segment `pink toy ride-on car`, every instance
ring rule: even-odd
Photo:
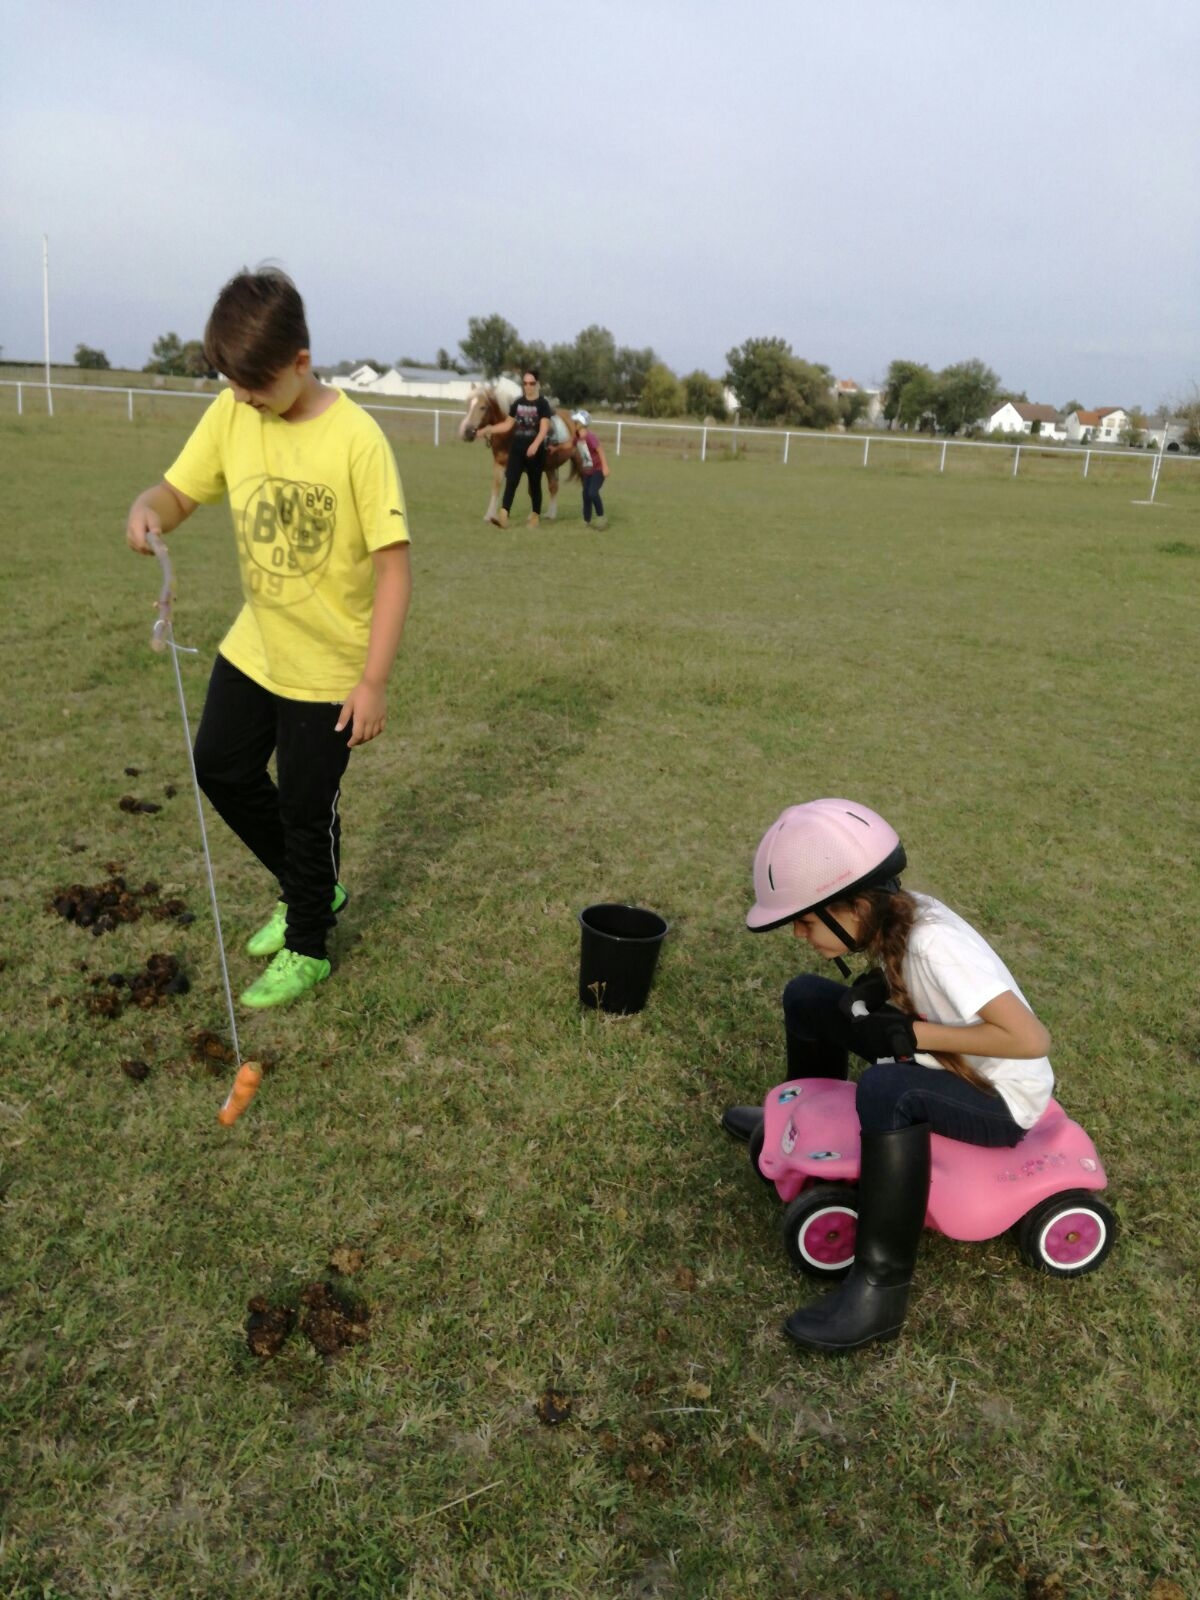
[[[1057,1277],[1076,1277],[1096,1269],[1108,1255],[1116,1237],[1116,1217],[1095,1194],[1107,1186],[1105,1172],[1090,1138],[1054,1100],[1017,1146],[991,1149],[931,1134],[931,1180],[925,1226],[963,1241],[993,1238],[1013,1226],[1020,1255],[1034,1269]],[[814,1279],[843,1277],[854,1260],[861,1135],[852,1082],[820,1078],[790,1080],[770,1090],[764,1103],[764,1122],[750,1141],[751,1165],[787,1205],[782,1224],[785,1247],[794,1265]]]

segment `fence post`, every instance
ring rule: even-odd
[[[133,391],[131,387],[128,391],[128,419],[131,423],[133,420]]]
[[[790,442],[790,431],[786,431],[785,435],[783,455],[783,464],[788,465]]]
[[[1083,473],[1083,477],[1087,479],[1090,463],[1091,450],[1087,450],[1085,454]]]
[[[617,426],[615,454],[618,458],[621,453],[621,443],[622,423],[618,420]]]
[[[1016,445],[1012,475],[1015,479],[1019,466],[1021,451],[1021,445]]]
[[[17,384],[17,412],[18,416],[23,415],[23,386],[19,381]]]
[[[869,434],[864,441],[864,451],[862,464],[865,468],[868,463],[868,459],[870,440]]]
[[[939,467],[939,473],[944,473],[948,441],[944,439],[943,443]]]
[[[50,417],[54,417],[54,411],[52,391],[52,386],[47,382],[46,387],[47,413]]]
[[[707,426],[702,426],[702,435],[700,459],[702,463],[706,461],[707,432],[708,432]]]
[[[434,443],[435,447],[439,446],[440,412],[435,409],[434,414]]]

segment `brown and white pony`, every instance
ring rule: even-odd
[[[467,411],[459,426],[458,437],[465,442],[474,442],[480,428],[506,421],[513,401],[521,392],[520,386],[513,378],[501,377],[493,383],[473,386],[469,394]],[[574,428],[568,411],[560,410],[553,415],[544,454],[548,502],[543,514],[549,521],[557,518],[558,468],[569,464],[571,478],[579,476]],[[497,438],[490,436],[493,466],[491,496],[483,521],[494,520],[501,500],[512,433]]]

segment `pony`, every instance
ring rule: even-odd
[[[474,442],[480,428],[507,420],[511,405],[521,392],[520,385],[512,377],[502,376],[493,383],[473,385],[469,392],[467,410],[458,428],[458,437],[465,442]],[[544,457],[548,504],[543,514],[549,521],[557,518],[558,469],[569,464],[571,479],[580,476],[576,453],[575,430],[568,411],[558,410],[552,417],[546,441]],[[493,466],[491,496],[483,520],[488,523],[495,518],[502,494],[511,438],[510,434],[499,438],[489,437]]]

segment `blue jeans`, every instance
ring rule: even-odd
[[[593,508],[598,518],[604,518],[604,510],[601,498],[601,491],[605,477],[599,470],[584,476],[582,480],[583,506],[583,521],[590,524]]]
[[[1012,1147],[1025,1135],[1000,1094],[985,1092],[948,1071],[911,1062],[897,1063],[870,1063],[857,1084],[856,1107],[863,1133],[876,1134],[924,1122],[940,1135],[987,1147]],[[802,974],[788,983],[783,994],[785,1029],[795,1037],[853,1051],[850,1021],[839,1011],[839,1002],[848,986],[813,974]]]

